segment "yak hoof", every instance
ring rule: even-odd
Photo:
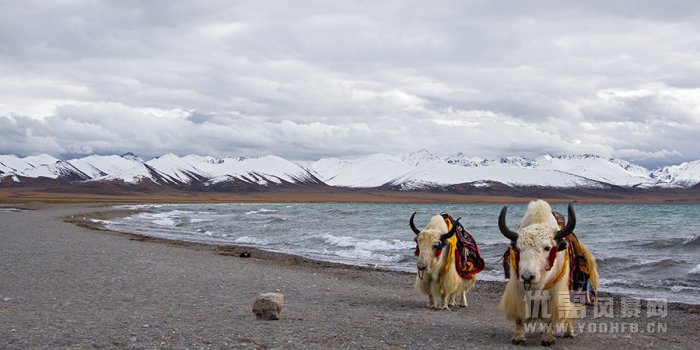
[[[513,345],[521,345],[526,346],[526,340],[524,339],[519,339],[513,338],[511,341]]]
[[[541,345],[544,346],[548,346],[546,347],[553,345],[555,343],[555,339],[553,338],[551,339],[542,339],[541,341]]]
[[[572,332],[565,332],[563,336],[565,338],[575,338],[575,334]]]

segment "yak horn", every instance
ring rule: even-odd
[[[414,217],[416,214],[416,212],[414,212],[411,216],[409,222],[410,227],[415,234],[418,235],[420,232],[420,230],[416,228],[415,224],[414,223]]]
[[[504,206],[501,211],[498,220],[498,225],[501,232],[504,236],[514,242],[517,241],[518,237],[518,233],[509,229],[506,224],[506,218],[507,206]]]
[[[557,240],[561,239],[567,236],[572,233],[575,227],[576,223],[576,219],[573,207],[573,202],[568,204],[568,215],[567,222],[566,226],[562,229],[556,232],[554,239]]]
[[[455,221],[451,230],[447,233],[440,236],[440,241],[442,242],[446,240],[446,239],[450,239],[457,231],[458,222],[456,221]]]

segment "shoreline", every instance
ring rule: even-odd
[[[283,252],[277,252],[264,249],[230,243],[219,244],[215,243],[184,241],[166,238],[150,236],[142,234],[112,230],[107,228],[99,221],[128,216],[147,211],[139,209],[120,209],[110,206],[102,210],[87,213],[81,218],[64,218],[64,221],[70,223],[96,231],[127,236],[133,241],[145,241],[166,244],[174,246],[210,251],[219,255],[238,257],[243,253],[259,259],[269,259],[285,261],[290,261],[301,266],[315,266],[342,268],[403,274],[415,276],[415,272],[409,272],[384,268],[321,260]],[[687,307],[697,307],[700,313],[700,303],[696,304],[673,301],[669,301],[668,306],[681,310]],[[622,293],[600,291],[602,297],[645,299]],[[504,289],[506,281],[495,281],[479,280],[479,283],[493,283]]]
[[[0,203],[11,204],[25,204],[34,202],[64,204],[88,204],[93,203],[116,204],[162,204],[221,203],[359,203],[382,204],[508,204],[527,203],[534,198],[540,198],[552,203],[567,203],[571,201],[589,204],[700,204],[700,192],[695,190],[664,193],[648,193],[608,194],[604,192],[588,194],[581,194],[542,190],[524,193],[501,192],[490,194],[466,194],[445,192],[397,191],[370,189],[321,190],[301,189],[289,189],[264,192],[193,192],[179,191],[145,192],[129,191],[97,193],[47,189],[0,187]]]
[[[249,246],[230,243],[220,243],[188,241],[146,235],[137,233],[114,230],[105,227],[102,221],[133,215],[149,211],[145,209],[122,209],[114,207],[123,203],[112,204],[100,203],[95,205],[94,209],[80,214],[62,218],[64,222],[105,234],[125,236],[131,241],[156,243],[202,251],[208,251],[214,254],[225,256],[240,257],[241,254],[248,254],[256,259],[284,261],[307,267],[330,267],[354,270],[379,271],[416,276],[413,272],[402,271],[379,267],[374,267],[316,259],[290,253],[278,252]],[[698,307],[700,313],[700,303],[696,304],[669,300],[668,305],[681,310],[687,307]],[[609,292],[601,291],[603,297],[645,299],[620,292]],[[9,206],[21,210],[35,210],[37,203],[32,204]],[[505,287],[506,281],[495,281],[479,280],[479,283],[492,283],[501,287]],[[46,205],[56,205],[54,204],[39,204],[39,208]],[[6,205],[0,205],[0,208],[9,207]]]
[[[85,227],[78,221],[124,214],[100,203],[74,205],[32,204],[17,206],[27,210],[0,213],[1,232],[0,257],[0,282],[12,282],[0,284],[0,325],[0,348],[115,347],[238,348],[436,348],[511,348],[512,326],[501,317],[496,307],[503,289],[503,282],[478,281],[469,297],[469,308],[435,311],[425,308],[425,298],[411,289],[415,274],[319,261],[291,255],[238,246],[219,247],[207,244],[193,244]],[[668,303],[668,317],[659,319],[632,319],[620,317],[620,295],[613,295],[615,316],[611,318],[595,319],[591,308],[580,324],[585,328],[575,339],[557,338],[556,346],[577,349],[590,349],[592,344],[620,349],[692,347],[700,342],[700,305]],[[280,321],[257,321],[250,310],[253,297],[259,293],[277,291],[285,294],[285,310]],[[635,322],[642,330],[650,324],[664,324],[663,333],[591,330],[591,326],[630,324]],[[528,346],[539,345],[539,336],[528,335]],[[251,253],[249,258],[240,257],[243,252]],[[72,223],[63,221],[72,215]],[[647,310],[641,305],[642,316]]]

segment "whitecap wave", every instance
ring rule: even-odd
[[[340,250],[329,252],[331,254],[345,259],[362,261],[369,262],[392,263],[397,263],[403,260],[403,255],[389,254],[391,255],[381,254],[369,250],[363,249],[353,249],[351,250]]]
[[[675,286],[671,286],[671,291],[675,293],[678,293],[684,291],[700,291],[700,288],[687,286],[673,285]]]
[[[276,213],[277,211],[277,210],[262,208],[259,209],[250,211],[249,211],[245,213],[245,215],[264,214],[272,213]]]
[[[174,210],[160,213],[142,213],[137,215],[136,217],[143,220],[147,221],[159,226],[172,227],[178,226],[177,225],[176,219],[188,216],[191,212],[179,210]]]
[[[355,246],[358,240],[356,238],[347,236],[335,236],[330,234],[326,234],[322,236],[326,244],[327,243],[335,246],[342,247],[350,247]]]
[[[176,226],[176,225],[175,221],[171,218],[159,218],[152,220],[153,223],[160,226],[165,226],[172,227]]]
[[[15,212],[22,211],[22,209],[18,208],[0,208],[0,212]]]
[[[259,238],[255,237],[243,236],[234,240],[235,243],[248,244],[255,244],[264,245],[268,243],[266,240]]]
[[[361,250],[366,250],[371,252],[378,251],[391,251],[407,249],[411,249],[415,247],[415,243],[408,241],[404,241],[396,239],[388,241],[377,239],[365,240],[347,236],[337,236],[330,234],[326,234],[321,237],[325,243],[338,247],[345,248],[355,248]]]
[[[697,264],[697,265],[687,273],[691,274],[700,274],[700,264]]]
[[[700,245],[700,234],[698,234],[694,236],[687,239],[683,242],[683,245],[689,247],[699,247]]]
[[[124,205],[116,206],[114,207],[120,209],[133,210],[154,209],[161,208],[165,206],[166,205],[161,204],[139,204],[137,205]]]

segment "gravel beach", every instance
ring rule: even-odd
[[[0,210],[0,349],[52,348],[223,348],[246,349],[289,348],[424,348],[428,349],[519,348],[510,344],[513,328],[497,311],[503,283],[478,281],[470,295],[468,308],[437,311],[426,308],[426,299],[412,290],[413,274],[333,264],[239,247],[222,247],[174,242],[88,228],[89,218],[120,214],[106,207],[86,204],[31,204],[12,206],[23,210]],[[581,349],[693,349],[700,343],[700,305],[669,304],[666,317],[648,318],[646,309],[641,309],[641,317],[623,318],[617,295],[613,318],[594,318],[592,307],[581,323],[588,326],[573,339],[558,338],[554,348]],[[280,320],[272,321],[257,320],[251,309],[253,299],[260,293],[277,292],[285,295],[285,309]],[[527,346],[539,346],[539,334],[530,334]],[[621,324],[638,324],[638,330],[622,329]],[[249,258],[240,257],[243,252],[251,253]]]

